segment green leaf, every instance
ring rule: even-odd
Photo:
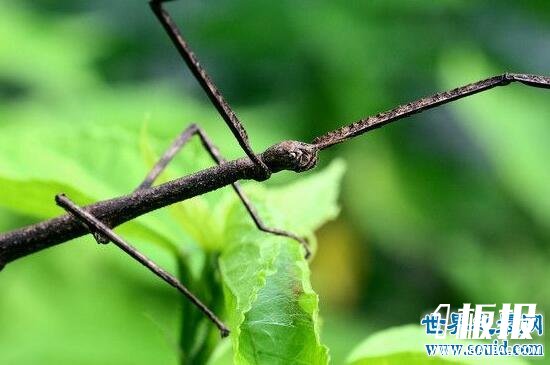
[[[424,351],[424,343],[428,338],[422,328],[416,325],[409,325],[381,331],[369,337],[354,349],[348,359],[347,363],[351,365],[372,365],[383,364],[387,365],[400,364],[421,364],[426,363],[449,364],[456,364],[456,362],[444,360],[440,358],[428,360],[427,356]]]
[[[405,325],[384,330],[374,334],[366,339],[354,349],[348,358],[347,365],[395,365],[408,364],[412,365],[433,364],[449,365],[472,364],[482,364],[487,363],[485,359],[473,359],[461,357],[428,357],[425,351],[425,343],[457,343],[457,341],[450,338],[432,341],[432,338],[427,336],[423,327],[416,325]],[[523,360],[515,358],[497,358],[490,358],[490,364],[502,364],[517,365],[526,364],[527,362]]]
[[[301,246],[295,241],[259,232],[240,204],[231,205],[227,215],[225,242],[229,246],[223,251],[220,261],[233,347],[235,364],[325,364],[329,361],[326,347],[321,344],[319,336],[318,299],[309,282],[310,272]],[[336,200],[339,184],[344,169],[342,162],[335,162],[323,172],[309,176],[298,183],[271,191],[255,191],[252,197],[263,220],[270,226],[287,229],[300,226],[299,233],[311,235],[314,230],[327,220],[335,217],[338,211]],[[292,199],[292,205],[278,199],[284,196]]]
[[[6,178],[0,176],[0,186],[3,186],[0,190],[0,205],[15,212],[37,218],[48,218],[62,213],[61,209],[54,204],[54,196],[62,192],[67,194],[84,206],[94,201],[81,192],[65,184],[51,181],[32,180],[18,180]],[[48,197],[50,202],[46,204]]]
[[[336,217],[339,212],[339,207],[335,203],[338,197],[339,193],[338,185],[334,185],[334,181],[339,180],[345,171],[345,163],[341,160],[334,160],[329,167],[322,171],[316,172],[314,178],[302,178],[290,185],[282,188],[272,188],[266,198],[266,205],[279,211],[284,212],[286,224],[294,230],[303,230],[303,232],[317,228],[327,220]]]
[[[0,125],[0,185],[0,206],[35,219],[44,219],[63,214],[63,210],[54,204],[54,195],[64,192],[82,206],[96,201],[115,196],[133,181],[139,181],[138,175],[116,167],[119,163],[133,171],[146,170],[140,162],[138,153],[133,157],[133,144],[128,142],[133,133],[121,129],[114,133],[106,129],[103,125],[81,124],[62,133],[62,124],[58,123],[54,127],[40,123],[28,122],[24,129],[16,124]],[[121,234],[127,234],[141,242],[155,243],[175,254],[181,250],[175,245],[177,231],[170,228],[168,223],[154,216],[149,216],[132,221],[122,226],[120,230]],[[112,162],[115,150],[119,151],[116,162]],[[104,146],[107,139],[112,145]]]

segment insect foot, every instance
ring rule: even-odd
[[[261,156],[262,161],[270,168],[272,172],[276,172],[284,170],[289,170],[297,172],[302,172],[313,168],[316,164],[318,160],[318,147],[314,145],[297,141],[283,141],[267,149]]]

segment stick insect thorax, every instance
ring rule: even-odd
[[[229,185],[240,180],[252,180],[261,181],[266,179],[264,173],[249,157],[239,158],[154,187],[136,191],[130,194],[90,205],[84,208],[110,226],[114,227],[157,209],[207,193]],[[68,213],[59,217],[9,232],[0,234],[0,268],[14,260],[58,244],[84,235],[88,232],[79,221]],[[298,172],[302,172],[314,168],[318,160],[318,149],[315,145],[297,141],[283,141],[270,147],[264,152],[257,155],[270,170],[275,173],[285,170]]]

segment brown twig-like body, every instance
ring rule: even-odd
[[[84,208],[107,226],[114,227],[154,210],[215,190],[241,180],[262,180],[264,175],[255,163],[248,158],[242,158],[237,160],[229,161],[217,166],[203,170],[188,176],[151,188],[138,190],[128,195],[96,203]],[[69,240],[79,237],[88,233],[78,220],[68,214],[0,235],[0,267],[16,259]],[[290,170],[299,172],[312,168],[317,160],[317,149],[314,145],[293,141],[286,141],[273,146],[258,156],[272,172],[278,172],[284,170]]]
[[[313,168],[317,159],[317,150],[329,147],[370,130],[451,101],[501,85],[516,81],[535,87],[550,88],[550,78],[542,76],[521,75],[522,79],[502,81],[504,76],[498,76],[404,105],[327,134],[314,140],[314,144],[292,141],[285,141],[273,146],[258,156],[273,174],[283,170],[291,170],[299,172]],[[209,192],[241,180],[254,180],[261,181],[266,178],[262,170],[249,158],[237,159],[152,188],[139,190],[129,195],[97,203],[86,207],[94,216],[113,227],[159,208]],[[86,234],[85,229],[72,217],[66,215],[0,235],[0,267],[16,259]],[[470,90],[457,93],[457,91]]]
[[[539,88],[550,88],[550,77],[524,74],[502,74],[445,92],[435,94],[358,121],[316,138],[312,144],[294,141],[286,141],[276,144],[261,154],[254,154],[244,127],[197,59],[163,5],[166,0],[150,0],[150,6],[189,68],[234,135],[248,157],[226,162],[205,134],[195,126],[185,131],[160,160],[136,191],[128,195],[96,203],[82,209],[63,197],[58,197],[57,202],[71,213],[0,235],[0,270],[9,262],[91,232],[102,243],[113,242],[164,280],[177,288],[184,294],[215,323],[225,336],[228,330],[219,319],[177,280],[127,244],[110,229],[151,211],[230,185],[236,192],[259,229],[273,234],[290,237],[302,243],[307,251],[307,242],[292,233],[265,226],[240,188],[237,181],[250,179],[261,181],[268,179],[272,174],[284,170],[300,172],[311,169],[316,165],[318,151],[332,146],[384,125],[443,104],[497,87],[516,82]],[[181,147],[193,134],[198,134],[203,144],[218,165],[152,188],[152,183]]]
[[[273,174],[282,170],[304,171],[314,167],[317,157],[317,151],[326,148],[384,125],[437,106],[480,92],[515,81],[541,88],[550,88],[550,77],[519,74],[504,74],[416,101],[363,120],[324,135],[314,140],[313,144],[293,141],[285,141],[273,146],[258,156]],[[265,176],[262,169],[249,158],[242,158],[216,166],[153,188],[139,190],[129,195],[97,203],[86,208],[97,218],[113,227],[156,209],[206,193],[242,180],[264,180]],[[16,259],[86,234],[82,226],[71,216],[62,216],[38,224],[0,235],[0,267]]]

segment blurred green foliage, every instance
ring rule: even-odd
[[[334,364],[343,363],[350,350],[371,332],[394,325],[418,322],[420,315],[443,303],[537,302],[543,312],[550,304],[549,270],[550,210],[547,137],[550,133],[548,92],[510,85],[378,130],[320,156],[323,164],[341,155],[351,168],[344,181],[342,218],[320,231],[318,256],[313,263],[313,282],[320,295],[323,343],[328,345]],[[246,124],[256,151],[282,139],[308,140],[342,124],[431,93],[505,71],[550,74],[550,4],[546,1],[352,1],[224,1],[213,2],[183,1],[169,4],[194,49]],[[240,150],[178,58],[144,1],[131,2],[47,0],[23,1],[3,0],[0,16],[0,158],[2,207],[0,225],[3,230],[29,223],[28,210],[56,215],[57,209],[49,202],[32,205],[32,199],[18,200],[13,189],[25,189],[25,196],[50,196],[64,189],[81,203],[127,193],[139,182],[151,160],[190,122],[200,122],[228,158],[240,156]],[[133,363],[174,363],[177,356],[180,308],[177,296],[109,247],[99,249],[85,238],[12,264],[1,275],[0,325],[10,322],[10,330],[0,331],[0,355],[5,363],[35,363],[39,353],[41,363]],[[171,269],[178,265],[163,247],[179,250],[172,243],[199,241],[215,246],[216,223],[203,218],[203,227],[174,225],[172,215],[207,217],[211,211],[196,204],[191,211],[162,211],[135,222],[127,231],[143,250]],[[210,164],[196,143],[179,157],[167,176],[174,177]],[[21,186],[21,180],[39,180],[49,184]],[[286,182],[295,176],[288,174],[274,178],[274,183]],[[211,203],[221,198],[215,194],[204,197]],[[335,290],[345,280],[347,292]],[[290,199],[283,211],[295,210]],[[49,339],[65,338],[63,344]]]

